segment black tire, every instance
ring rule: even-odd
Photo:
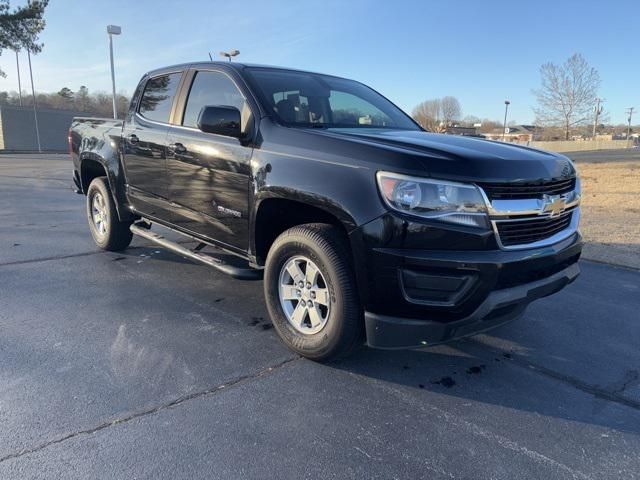
[[[317,361],[326,361],[348,355],[357,346],[363,343],[364,321],[357,291],[350,250],[344,233],[337,227],[326,224],[306,224],[294,227],[284,232],[275,240],[268,253],[265,270],[264,286],[266,303],[272,321],[277,332],[286,345],[292,350],[305,357]],[[316,333],[303,333],[297,330],[289,320],[280,298],[281,273],[287,264],[293,259],[301,257],[311,260],[319,270],[322,276],[322,282],[329,293],[331,308],[323,311],[327,314],[324,326]]]
[[[87,191],[87,201],[86,208],[88,221],[91,234],[97,246],[105,250],[112,251],[119,251],[128,247],[131,242],[133,234],[130,230],[131,221],[120,222],[107,181],[106,177],[97,177],[91,183]],[[101,204],[103,207],[103,215],[106,222],[102,225],[94,220],[94,200],[97,197],[102,200]]]

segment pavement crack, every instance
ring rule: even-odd
[[[625,389],[639,380],[640,373],[634,370],[628,373],[623,384],[615,390],[608,390],[599,386],[589,384],[579,379],[527,361],[515,354],[511,353],[510,362],[518,366],[565,383],[579,390],[592,395],[597,398],[612,402],[632,408],[636,410],[640,410],[640,401],[621,395]],[[492,348],[485,344],[477,340],[469,339],[468,341],[484,348],[487,348],[497,353],[504,353],[503,351]]]
[[[612,393],[617,394],[623,393],[626,389],[639,383],[640,383],[640,372],[637,370],[630,370],[626,372],[626,373],[623,381],[621,385],[617,388],[612,391]]]
[[[105,253],[104,251],[93,251],[89,252],[84,252],[66,255],[61,255],[48,257],[44,257],[33,259],[29,259],[10,262],[0,263],[0,267],[19,265],[26,264],[42,262],[71,258],[87,256]]]
[[[28,448],[0,457],[0,463],[34,453],[83,435],[91,435],[107,428],[126,423],[141,418],[175,407],[192,400],[214,395],[226,390],[263,377],[272,373],[302,358],[299,356],[294,356],[286,359],[276,364],[262,369],[257,372],[237,377],[225,383],[203,390],[186,395],[181,396],[171,401],[143,411],[138,412],[100,424],[91,428],[74,432],[38,445],[34,447]]]
[[[9,262],[4,263],[0,263],[0,268],[2,267],[19,265],[43,262],[68,259],[69,258],[81,257],[94,255],[108,253],[114,253],[103,250],[98,250],[94,251],[82,252],[71,254],[37,258],[33,259],[28,259]],[[163,248],[152,243],[144,245],[127,247],[127,251],[151,248]],[[178,241],[179,244],[188,244],[193,243],[192,239],[187,241]]]
[[[71,189],[71,178],[68,179],[55,177],[31,176],[8,175],[4,174],[0,174],[0,178],[26,179],[29,180],[47,180],[64,183],[64,184],[69,186],[69,189]]]

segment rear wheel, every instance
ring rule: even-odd
[[[118,217],[116,209],[107,182],[106,177],[97,177],[91,183],[87,192],[87,216],[91,233],[95,242],[100,248],[111,251],[118,251],[127,248],[131,242],[133,233],[130,230],[131,221],[121,222]]]
[[[344,233],[335,226],[323,224],[306,224],[289,229],[277,238],[269,251],[266,262],[264,287],[268,310],[277,332],[289,348],[303,356],[319,362],[346,355],[363,340],[363,319],[357,294],[350,253]]]

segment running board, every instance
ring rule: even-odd
[[[243,280],[261,280],[264,272],[260,269],[253,268],[248,265],[231,265],[230,261],[237,263],[241,263],[244,261],[238,257],[222,253],[217,256],[213,254],[204,253],[199,251],[202,244],[198,245],[195,250],[191,250],[162,236],[150,230],[146,223],[142,226],[135,224],[131,224],[130,229],[133,234],[140,236],[173,252],[174,253],[212,267],[235,278]],[[221,256],[228,257],[228,260],[218,258]]]

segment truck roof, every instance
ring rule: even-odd
[[[320,72],[316,72],[300,69],[262,64],[245,63],[239,62],[217,61],[201,61],[197,62],[191,62],[167,66],[152,70],[145,74],[151,76],[168,72],[173,70],[197,67],[204,67],[213,65],[227,68],[231,68],[240,71],[247,67],[256,68],[265,68],[296,72],[305,73],[310,73],[329,76],[337,78],[345,78],[337,75],[333,75]]]

